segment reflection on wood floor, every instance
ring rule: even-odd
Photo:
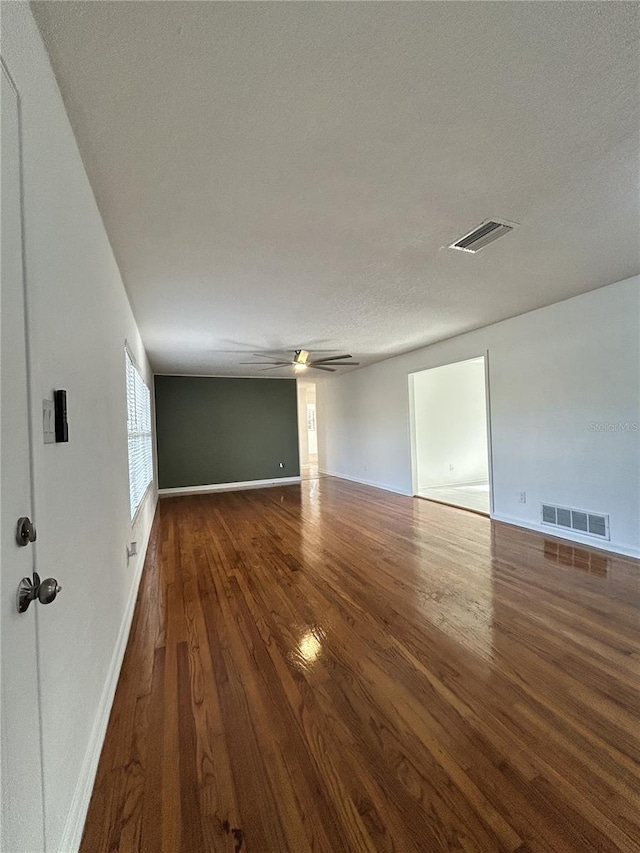
[[[640,696],[640,572],[638,562],[581,548],[572,554],[555,540],[458,510],[327,477],[292,486],[161,500],[153,531],[132,630],[85,829],[82,853],[133,853],[225,851],[263,853],[390,851],[548,851],[640,851]]]
[[[300,465],[301,480],[317,479],[320,475],[317,463],[313,464]]]

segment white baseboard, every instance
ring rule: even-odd
[[[80,771],[60,842],[60,853],[78,853],[100,758],[131,627],[157,503],[156,499],[142,546],[139,550],[137,562],[129,596],[97,711],[88,745]]]
[[[603,540],[593,537],[581,535],[573,531],[566,531],[562,528],[548,526],[533,522],[523,520],[516,517],[495,513],[490,516],[492,520],[527,529],[554,538],[561,539],[602,551],[610,552],[634,558],[640,558],[640,549],[626,544],[619,545],[612,543],[608,540]]]
[[[302,482],[300,476],[286,477],[279,478],[226,483],[194,486],[160,489],[158,493],[160,497],[183,495],[192,495],[224,491],[244,490],[276,486],[289,485]]]
[[[412,497],[412,492],[398,489],[398,488],[376,482],[345,475],[323,469],[319,469],[319,473],[357,483],[377,488],[397,494]]]

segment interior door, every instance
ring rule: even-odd
[[[0,770],[1,777],[0,850],[4,853],[41,853],[44,849],[43,791],[36,634],[36,602],[20,615],[16,605],[18,585],[23,577],[32,578],[35,562],[35,541],[20,546],[16,536],[19,517],[33,518],[30,440],[29,433],[27,352],[25,313],[20,160],[20,132],[18,96],[3,64],[1,76],[1,189],[0,366],[0,726],[1,733]]]

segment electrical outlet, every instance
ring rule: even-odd
[[[451,463],[449,465],[449,470],[452,471],[454,470],[454,465],[455,464]]]
[[[279,466],[282,470],[285,466],[285,463],[281,461],[280,463],[279,461]]]
[[[518,498],[520,503],[525,504],[526,502],[526,491],[522,491],[517,494],[519,494],[519,498]]]

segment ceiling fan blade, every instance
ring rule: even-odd
[[[322,366],[329,366],[333,367],[340,366],[350,366],[359,365],[359,362],[333,362],[327,365],[323,362],[308,362],[308,367],[314,364]]]
[[[335,368],[323,366],[312,363],[309,364],[307,364],[307,368],[331,372],[335,372]]]
[[[289,365],[288,361],[287,363],[277,364],[268,367],[264,367],[258,370],[257,372],[262,372],[272,370],[279,369],[284,366],[289,366]]]
[[[313,364],[314,363],[322,363],[336,361],[344,359],[349,359],[353,357],[349,354],[344,354],[340,355],[324,358],[314,360]]]
[[[255,352],[251,353],[252,356],[261,358],[265,359],[284,358],[290,358],[289,353],[282,351],[266,351],[261,353],[259,352]]]
[[[283,365],[287,365],[292,362],[286,361],[271,361],[273,362],[265,361],[251,361],[249,362],[241,362],[238,364],[249,365],[260,365],[271,364],[280,366]]]

